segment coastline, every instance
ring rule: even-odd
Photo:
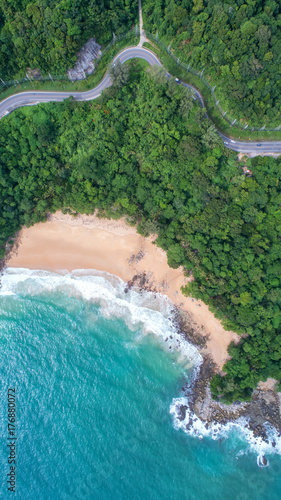
[[[79,269],[94,269],[107,272],[118,276],[126,282],[131,283],[134,277],[142,278],[144,285],[151,290],[168,296],[175,305],[179,309],[188,317],[187,321],[195,334],[204,339],[205,346],[201,350],[201,355],[210,355],[219,370],[222,370],[223,365],[228,358],[227,347],[231,341],[239,342],[239,337],[236,333],[225,330],[218,319],[209,311],[208,306],[199,300],[184,296],[180,288],[193,278],[184,277],[183,268],[173,269],[168,266],[166,253],[154,244],[155,237],[145,238],[137,233],[135,228],[126,224],[124,220],[101,219],[94,215],[80,215],[76,217],[56,212],[44,223],[39,223],[29,228],[24,228],[20,231],[18,240],[13,250],[9,255],[6,264],[10,267],[20,268],[39,269],[63,273]]]
[[[168,266],[166,253],[154,244],[155,236],[145,238],[137,233],[135,227],[128,226],[123,219],[116,220],[102,219],[94,215],[80,215],[76,217],[58,212],[49,217],[48,221],[21,230],[13,249],[6,258],[6,266],[14,268],[27,268],[33,270],[46,270],[64,275],[71,271],[82,269],[103,271],[119,277],[126,283],[125,292],[132,288],[157,292],[167,296],[175,304],[174,324],[190,343],[196,346],[203,358],[203,362],[198,371],[194,373],[191,383],[183,388],[183,397],[173,412],[182,428],[187,432],[195,430],[198,420],[200,420],[199,430],[194,433],[210,432],[216,434],[216,426],[223,428],[230,424],[237,424],[250,432],[254,440],[259,439],[271,448],[280,447],[279,441],[281,433],[281,395],[274,390],[276,380],[268,379],[266,383],[261,383],[253,393],[251,402],[226,405],[211,398],[209,383],[215,372],[221,371],[228,356],[227,347],[231,341],[239,341],[238,334],[224,330],[219,320],[215,318],[206,305],[200,301],[183,295],[180,288],[193,278],[184,276],[183,268],[173,269]],[[265,423],[271,424],[277,432],[274,438],[270,438]],[[267,465],[267,460],[262,454],[260,467]],[[242,424],[241,418],[245,419]]]

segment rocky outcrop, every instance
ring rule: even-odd
[[[206,335],[202,335],[202,332],[191,324],[189,316],[179,308],[175,307],[170,320],[180,334],[198,349],[203,359],[202,364],[195,371],[190,383],[183,387],[183,401],[177,408],[177,419],[185,425],[186,429],[192,428],[194,419],[200,419],[207,430],[214,424],[225,425],[230,422],[241,424],[238,420],[243,416],[243,425],[253,432],[254,437],[261,437],[265,442],[269,442],[268,430],[270,425],[275,428],[279,437],[281,436],[281,394],[274,391],[275,382],[260,384],[252,395],[251,402],[238,402],[228,405],[212,398],[210,388],[210,382],[214,375],[218,372],[218,368],[209,354],[206,354]],[[130,289],[135,288],[139,291],[143,290],[156,292],[150,276],[144,273],[134,276],[126,285],[125,290],[126,294]],[[133,255],[130,260],[134,262],[144,257],[141,251],[138,255]],[[265,457],[262,457],[260,466],[266,466],[267,462]],[[272,440],[273,447],[277,444]]]
[[[94,60],[96,60],[101,54],[101,46],[96,42],[94,38],[91,38],[82,48],[80,52],[78,53],[77,58],[77,62],[74,68],[67,71],[68,76],[71,81],[81,80],[86,78],[86,76],[94,72],[95,68]]]
[[[188,396],[189,410],[208,426],[214,423],[225,424],[229,422],[235,422],[241,417],[245,418],[247,422],[247,426],[253,433],[254,437],[261,437],[264,441],[268,442],[268,433],[267,424],[274,426],[280,437],[281,433],[281,416],[280,393],[277,393],[272,389],[263,390],[259,388],[254,391],[250,402],[236,403],[228,405],[212,399],[210,389],[210,381],[215,372],[215,365],[209,357],[205,357],[197,376],[193,380],[190,385],[186,387],[186,393]],[[183,417],[183,413],[187,408],[183,408],[181,412],[181,418]],[[187,424],[192,426],[192,420]]]

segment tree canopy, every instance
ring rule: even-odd
[[[227,373],[225,377],[216,376],[212,383],[212,391],[229,401],[248,398],[260,379],[264,380],[269,376],[281,380],[281,244],[281,160],[270,157],[257,157],[247,161],[253,176],[245,176],[235,153],[226,148],[199,106],[192,98],[188,90],[172,81],[164,81],[159,70],[146,72],[138,71],[139,61],[131,62],[131,70],[128,84],[109,87],[95,102],[76,102],[70,99],[62,103],[52,103],[18,109],[0,121],[0,242],[4,256],[6,240],[24,225],[29,225],[46,219],[46,214],[61,209],[90,214],[96,209],[106,216],[119,218],[124,213],[130,222],[137,224],[140,234],[158,233],[157,244],[167,251],[169,265],[174,268],[183,265],[187,273],[192,272],[195,279],[184,292],[204,301],[227,328],[242,334],[240,345],[230,347],[231,360],[224,367]]]
[[[77,52],[89,38],[95,37],[100,44],[108,43],[112,38],[112,33],[119,34],[130,29],[137,18],[138,8],[138,0],[29,0],[0,0],[0,78],[11,78],[17,73],[25,74],[27,68],[38,68],[45,74],[51,71],[60,76],[69,67],[75,66]]]
[[[225,111],[229,111],[234,117],[256,126],[270,125],[275,126],[281,123],[281,3],[273,0],[227,0],[222,2],[217,0],[142,0],[145,28],[155,34],[158,30],[159,37],[164,39],[169,45],[172,41],[171,50],[175,50],[177,55],[200,71],[205,68],[205,77],[211,79],[212,85],[217,84],[216,93]]]

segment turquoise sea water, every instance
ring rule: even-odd
[[[192,374],[192,367],[201,361],[197,351],[180,340],[170,323],[171,307],[169,301],[149,293],[138,294],[134,292],[124,293],[124,283],[117,278],[101,273],[78,272],[67,276],[23,270],[7,270],[4,276],[0,299],[0,355],[1,486],[0,497],[28,500],[66,499],[129,500],[237,499],[242,500],[267,499],[276,500],[281,498],[281,457],[276,453],[268,456],[271,466],[262,469],[257,466],[258,448],[253,446],[237,428],[219,435],[223,438],[214,440],[207,436],[202,439],[185,433],[177,424],[173,413],[176,400],[182,396],[181,388]],[[7,475],[9,471],[7,439],[7,389],[16,388],[16,495],[7,491]]]

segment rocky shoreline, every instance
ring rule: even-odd
[[[234,422],[243,417],[247,420],[249,429],[253,431],[254,437],[261,437],[266,443],[270,443],[266,424],[271,424],[277,431],[279,438],[281,435],[281,395],[273,390],[265,390],[257,389],[253,392],[251,401],[247,402],[238,402],[228,405],[212,399],[210,389],[210,381],[215,372],[215,368],[210,358],[206,356],[196,376],[190,385],[185,388],[185,393],[188,394],[189,408],[200,420],[207,424],[207,428],[212,423],[217,423],[225,425],[229,422]],[[271,445],[275,446],[274,441]]]
[[[230,422],[235,423],[242,417],[245,419],[247,428],[252,431],[255,438],[261,438],[265,443],[270,444],[275,447],[277,443],[269,438],[268,431],[269,426],[274,427],[278,437],[281,437],[281,393],[276,392],[274,388],[262,389],[258,387],[253,393],[250,402],[238,402],[228,405],[213,399],[211,395],[210,386],[210,380],[218,371],[216,366],[209,355],[204,353],[204,339],[200,339],[200,335],[189,326],[185,315],[180,311],[176,311],[174,320],[177,324],[178,329],[187,340],[197,347],[203,358],[203,362],[190,383],[183,388],[183,393],[188,399],[188,407],[183,405],[179,410],[179,419],[183,421],[185,419],[187,410],[201,420],[207,429],[214,424],[218,424],[225,425]],[[266,457],[262,457],[260,465],[264,466],[268,463]],[[192,418],[187,425],[187,429],[192,426]]]
[[[178,413],[177,418],[183,422],[186,418],[186,414],[193,415],[201,420],[206,429],[210,428],[214,424],[225,425],[230,422],[234,423],[243,417],[248,429],[252,431],[255,438],[260,438],[267,444],[271,443],[272,447],[276,446],[275,441],[270,438],[268,434],[268,424],[276,429],[277,437],[281,437],[281,393],[275,392],[274,388],[270,389],[264,389],[258,388],[253,392],[251,401],[247,402],[238,402],[228,405],[213,399],[211,395],[210,386],[210,381],[218,369],[209,354],[206,354],[206,343],[207,339],[199,330],[192,326],[188,314],[175,306],[171,320],[172,324],[183,337],[198,349],[203,359],[201,366],[194,374],[192,381],[183,388],[183,396],[187,396],[188,406],[184,404],[178,407]],[[150,284],[149,279],[145,274],[135,276],[126,284],[125,292],[128,292],[131,288],[135,288],[139,291],[146,291],[157,292]],[[192,427],[193,421],[189,417],[189,422],[185,424],[187,430]],[[264,466],[268,463],[266,457],[261,457],[261,466]]]

